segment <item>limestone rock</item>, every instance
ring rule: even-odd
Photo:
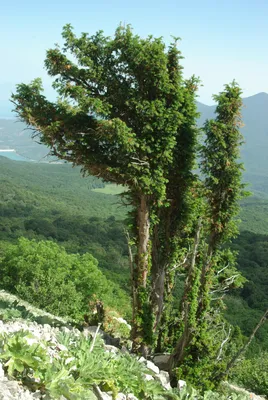
[[[160,372],[158,367],[151,361],[147,360],[146,364],[147,368],[154,372],[155,374],[159,374],[159,372]]]
[[[155,365],[159,367],[160,370],[168,371],[168,366],[170,355],[171,354],[165,353],[161,354],[158,354],[153,357],[153,361]]]
[[[183,380],[179,380],[177,384],[177,388],[180,390],[181,390],[187,385],[185,381]]]
[[[120,346],[120,338],[114,338],[105,332],[100,329],[99,328],[98,333],[103,340],[104,340],[105,344],[114,346],[119,348]],[[83,334],[87,337],[89,333],[93,338],[98,328],[97,326],[92,326],[84,328],[83,333]]]
[[[126,400],[138,400],[136,396],[133,394],[131,393],[127,395]]]
[[[104,347],[107,352],[114,353],[118,353],[120,351],[119,348],[111,345],[104,345]]]
[[[150,381],[155,379],[154,378],[152,375],[147,374],[146,373],[144,377],[146,381]]]
[[[169,390],[171,389],[170,380],[168,372],[164,371],[160,371],[160,373],[155,376],[156,379],[160,381],[161,385],[166,389]]]
[[[117,398],[116,396],[116,400],[127,400],[127,399],[126,395],[122,393],[118,393]]]

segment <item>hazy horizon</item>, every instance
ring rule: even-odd
[[[23,82],[28,83],[36,77],[42,77],[46,95],[53,97],[51,82],[44,68],[44,61],[47,49],[54,47],[55,43],[62,44],[61,31],[65,23],[71,23],[78,35],[82,32],[94,33],[102,29],[106,35],[112,36],[117,26],[121,23],[132,25],[134,33],[144,37],[150,34],[157,37],[162,36],[167,46],[174,36],[182,38],[179,44],[183,57],[182,63],[186,79],[194,74],[200,77],[202,84],[199,91],[199,102],[209,105],[213,104],[212,95],[220,92],[225,84],[235,79],[241,87],[245,98],[261,92],[268,92],[268,54],[265,50],[267,46],[266,39],[268,32],[267,18],[268,12],[268,2],[261,0],[252,1],[246,0],[227,0],[223,2],[216,2],[212,0],[192,0],[187,2],[179,0],[168,0],[164,3],[159,0],[140,0],[126,2],[121,0],[90,2],[83,0],[72,1],[66,0],[39,2],[30,0],[1,3],[0,28],[1,37],[5,39],[0,42],[1,61],[0,68],[0,110],[7,106],[9,111],[12,107],[6,104],[17,84]]]

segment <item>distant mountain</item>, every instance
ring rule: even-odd
[[[246,171],[252,175],[264,175],[268,176],[268,93],[260,93],[244,99],[244,107],[242,111],[243,121],[245,125],[242,129],[242,133],[245,139],[245,143],[242,149],[242,158],[246,168]],[[20,154],[31,159],[39,160],[48,154],[48,149],[44,146],[37,143],[31,139],[31,130],[25,130],[25,125],[14,120],[0,119],[0,149],[7,148],[14,148]],[[215,114],[215,106],[208,106],[198,102],[198,109],[201,114],[198,125],[202,126],[206,119],[214,118]]]
[[[33,160],[39,161],[44,159],[49,152],[49,150],[46,146],[38,144],[37,140],[32,139],[32,130],[26,129],[26,125],[24,123],[16,121],[15,119],[0,119],[0,154],[2,149],[15,149],[18,154],[26,158]]]
[[[245,140],[245,143],[242,148],[242,157],[247,173],[259,175],[268,175],[268,93],[260,93],[244,99],[244,106],[242,110],[242,115],[244,126],[241,130]],[[208,106],[198,102],[198,109],[201,114],[199,122],[202,126],[206,119],[214,118],[215,114],[215,106]]]

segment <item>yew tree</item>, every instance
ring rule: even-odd
[[[201,146],[200,157],[200,167],[201,179],[199,191],[202,211],[196,219],[195,234],[189,254],[187,263],[184,290],[180,306],[180,319],[176,327],[177,334],[174,343],[174,350],[170,360],[170,372],[172,376],[175,367],[179,367],[184,376],[192,375],[192,382],[196,384],[202,381],[205,386],[219,376],[219,371],[224,372],[228,364],[228,359],[223,360],[221,356],[223,347],[231,338],[230,334],[216,341],[214,335],[218,335],[219,329],[224,331],[221,315],[223,298],[230,288],[240,287],[245,280],[236,269],[235,254],[229,249],[228,244],[238,233],[238,224],[239,200],[248,193],[244,191],[245,185],[241,182],[242,178],[243,165],[240,160],[240,147],[243,141],[240,129],[242,125],[241,116],[242,100],[240,87],[233,81],[218,95],[213,98],[217,102],[215,119],[207,121],[202,129],[204,134],[204,142]]]
[[[153,333],[160,319],[163,307],[163,281],[169,258],[169,248],[175,234],[179,229],[185,194],[188,190],[194,162],[197,130],[195,123],[196,114],[195,95],[198,83],[194,77],[187,82],[182,79],[181,57],[176,38],[167,49],[162,38],[149,37],[144,39],[134,35],[130,27],[118,27],[113,38],[105,37],[101,31],[92,36],[83,33],[80,37],[76,37],[71,26],[67,24],[63,29],[64,45],[47,51],[45,66],[49,75],[55,78],[53,85],[59,95],[56,102],[49,102],[43,94],[41,79],[37,79],[28,85],[20,84],[12,97],[17,115],[37,132],[41,142],[49,146],[53,155],[82,167],[83,172],[125,186],[133,208],[131,241],[135,246],[132,264],[133,341],[139,347],[141,343],[152,344]],[[160,225],[165,213],[171,233]],[[159,245],[162,254],[158,256],[156,250]]]
[[[181,56],[176,38],[167,48],[162,38],[148,37],[144,39],[134,35],[131,28],[119,26],[112,38],[104,36],[101,31],[92,36],[83,33],[78,38],[69,24],[63,28],[64,45],[47,51],[45,66],[49,75],[55,79],[53,85],[58,93],[58,100],[52,103],[43,94],[42,82],[38,78],[28,85],[20,84],[12,98],[16,111],[20,118],[33,128],[40,141],[50,147],[52,154],[82,168],[83,173],[100,177],[105,181],[124,185],[126,198],[131,205],[131,225],[128,233],[133,311],[132,330],[133,350],[144,352],[174,348],[170,361],[170,375],[186,361],[199,359],[205,345],[204,338],[208,329],[207,316],[211,314],[214,287],[220,280],[227,285],[234,269],[226,267],[232,258],[222,246],[234,233],[234,219],[238,209],[237,202],[241,194],[241,166],[237,161],[241,139],[238,128],[241,103],[240,90],[236,84],[228,85],[216,99],[218,103],[216,121],[208,121],[204,128],[206,138],[201,153],[203,179],[199,179],[195,163],[199,148],[198,141],[199,130],[197,126],[196,95],[199,82],[195,77],[185,80],[182,75]],[[184,277],[184,292],[179,306],[180,314],[175,316],[172,312],[173,294],[178,270]]]

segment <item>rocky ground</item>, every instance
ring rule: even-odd
[[[11,335],[15,332],[22,331],[26,331],[30,332],[31,338],[26,340],[37,343],[41,342],[49,344],[46,349],[51,360],[58,355],[60,351],[64,351],[64,346],[57,340],[59,332],[68,333],[78,337],[80,335],[95,337],[97,331],[104,341],[104,351],[115,353],[121,351],[115,345],[114,339],[96,327],[90,327],[81,332],[77,329],[72,327],[68,321],[37,309],[9,294],[3,291],[0,291],[0,322],[0,336],[4,334]],[[22,386],[20,382],[9,378],[5,373],[0,359],[0,400],[32,400],[36,399],[51,400],[52,397],[39,391],[31,392],[26,388]],[[147,371],[144,375],[144,380],[157,380],[166,390],[170,389],[169,378],[168,373],[164,371],[167,360],[167,355],[159,355],[154,358],[153,362],[142,358],[138,359],[140,363],[147,367]],[[21,318],[8,320],[3,317],[5,309],[5,305],[10,305],[21,311],[22,315],[27,315],[28,319]],[[94,384],[93,391],[90,393],[89,400],[112,400],[112,395],[108,392],[102,392],[98,386]],[[266,400],[262,397],[225,382],[233,392],[247,395],[249,399],[256,400]],[[118,393],[117,400],[138,400],[135,396],[131,394]],[[180,381],[180,386],[184,386],[186,382]],[[62,395],[60,400],[67,400]],[[188,395],[182,399],[188,399]]]
[[[78,336],[82,334],[87,335],[91,334],[95,335],[96,331],[96,327],[91,327],[91,329],[87,329],[82,333],[78,330],[74,328],[65,326],[59,327],[53,327],[48,324],[43,325],[33,322],[19,320],[4,322],[0,320],[0,334],[11,334],[20,331],[27,331],[31,333],[34,339],[28,339],[32,343],[35,341],[40,342],[44,341],[51,344],[48,347],[49,354],[51,358],[56,357],[59,351],[64,350],[64,346],[57,341],[57,334],[61,331],[70,333]],[[23,388],[19,382],[9,379],[4,373],[2,364],[0,362],[0,400],[26,400],[41,399],[48,400],[52,398],[47,395],[43,395],[39,390],[34,393],[30,393],[27,389]],[[158,367],[153,363],[142,358],[141,357],[140,362],[145,364],[148,369],[148,374],[144,375],[144,379],[149,380],[157,379],[166,389],[170,388],[168,373],[164,371],[160,371]],[[102,392],[96,385],[94,388],[94,395],[96,400],[112,400],[112,396],[108,393]],[[135,396],[130,394],[126,395],[122,393],[118,393],[117,400],[137,400]],[[110,352],[117,352],[119,349],[110,344],[106,344],[104,346],[105,351]],[[108,337],[101,331],[99,331],[99,335],[104,335],[108,343],[109,343]],[[61,400],[66,399],[62,395]],[[91,393],[90,398],[91,400],[93,397]],[[149,374],[151,370],[152,375]]]

